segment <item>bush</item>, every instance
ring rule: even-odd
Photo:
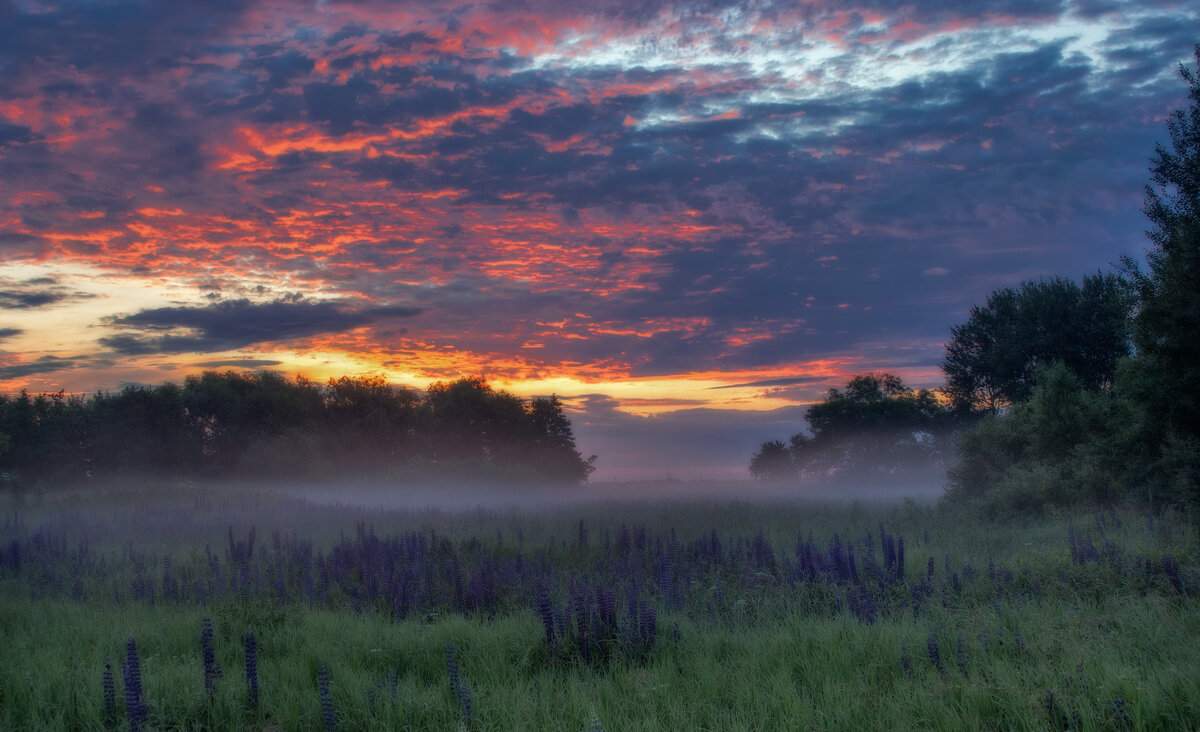
[[[1031,398],[1000,414],[986,417],[962,435],[958,443],[958,462],[949,472],[948,499],[974,503],[990,515],[1037,513],[1048,507],[1075,504],[1109,504],[1125,495],[1125,466],[1119,456],[1124,452],[1130,407],[1110,393],[1088,391],[1067,367],[1058,362],[1038,369]]]

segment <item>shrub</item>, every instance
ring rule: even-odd
[[[1066,366],[1056,363],[1038,368],[1034,391],[1029,401],[1018,404],[1006,412],[986,417],[962,435],[958,443],[958,462],[949,472],[948,499],[973,503],[992,516],[1041,512],[1045,507],[1075,504],[1108,504],[1126,494],[1122,458],[1125,448],[1128,405],[1109,393],[1086,390]]]

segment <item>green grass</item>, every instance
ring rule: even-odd
[[[1200,729],[1200,611],[1194,598],[1197,582],[1196,538],[1190,526],[1170,516],[1148,519],[1135,511],[1063,515],[1008,525],[971,523],[965,516],[929,506],[708,505],[612,506],[587,511],[590,551],[573,544],[580,512],[565,508],[534,515],[382,514],[375,517],[378,532],[432,526],[461,542],[496,542],[501,530],[505,546],[545,547],[565,562],[585,563],[604,535],[632,518],[691,537],[712,529],[746,535],[760,530],[781,548],[810,531],[821,541],[836,531],[848,539],[885,524],[908,539],[908,573],[916,582],[931,555],[940,576],[945,556],[978,572],[959,592],[936,591],[918,613],[893,613],[869,625],[829,607],[819,588],[740,593],[716,613],[697,603],[659,615],[659,641],[645,660],[628,663],[618,658],[596,668],[550,657],[538,615],[518,606],[490,618],[443,613],[399,621],[373,611],[318,609],[245,597],[196,606],[34,597],[27,576],[0,575],[0,728],[17,730],[98,729],[104,718],[101,683],[105,662],[113,665],[125,729],[120,664],[128,637],[137,639],[150,729],[323,729],[316,669],[327,667],[339,729],[769,730],[926,729]],[[1129,568],[1071,562],[1067,539],[1069,525],[1115,545],[1129,558],[1173,553],[1186,580],[1183,594],[1162,582],[1140,582]],[[229,518],[220,502],[191,510],[174,553],[182,564],[198,551],[193,542]],[[205,617],[212,619],[222,676],[212,699],[204,693],[199,630]],[[248,709],[241,637],[251,627],[257,637],[261,694],[258,709]],[[472,717],[464,720],[446,674],[446,647],[454,646],[472,701]],[[323,510],[322,530],[334,537],[360,516]],[[997,593],[985,579],[990,561],[1015,573],[1007,591]],[[931,661],[927,644],[932,636],[940,648],[940,668]],[[122,541],[111,540],[115,565]],[[46,512],[31,520],[54,522]]]
[[[1130,729],[1190,728],[1200,720],[1200,613],[1191,601],[1120,597],[1082,604],[1059,602],[1024,609],[979,607],[863,625],[850,618],[793,617],[761,627],[728,628],[679,617],[679,640],[664,639],[644,666],[613,665],[599,669],[549,664],[537,619],[531,611],[490,620],[453,617],[431,623],[321,611],[285,609],[265,627],[257,627],[261,693],[259,710],[247,710],[241,639],[245,621],[263,618],[240,608],[114,607],[5,599],[0,606],[5,661],[0,676],[0,726],[6,729],[88,729],[102,719],[101,673],[107,661],[118,670],[127,637],[137,638],[151,729],[320,729],[321,721],[316,679],[318,664],[327,664],[340,728],[453,729],[461,718],[447,679],[444,649],[455,645],[472,698],[472,729],[588,729],[593,717],[607,730],[696,729],[1043,729],[1051,723],[1044,700],[1049,692],[1082,729],[1120,729],[1113,705],[1122,698]],[[214,699],[205,698],[198,631],[205,614],[213,616],[219,661],[224,671]],[[926,646],[932,628],[941,647],[942,670],[930,661]],[[956,639],[961,636],[967,650],[962,670],[956,657]],[[395,701],[386,685],[390,673],[398,679]]]

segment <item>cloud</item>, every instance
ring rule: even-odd
[[[6,290],[0,290],[0,308],[9,309],[22,309],[35,308],[59,302],[65,298],[65,294],[50,292],[25,292]]]
[[[812,376],[810,377],[796,377],[773,379],[744,383],[711,387],[709,389],[721,389],[754,387],[775,387],[802,384],[818,383],[828,381],[829,376]]]
[[[44,355],[30,362],[0,365],[0,379],[17,379],[35,375],[71,369],[86,365],[90,362],[90,359],[70,358],[57,357],[52,355]]]
[[[233,367],[238,368],[255,369],[281,365],[281,361],[269,359],[258,359],[246,358],[244,359],[230,359],[198,362],[191,364],[193,367],[209,368]]]
[[[0,339],[5,339],[17,336],[24,332],[22,329],[9,327],[0,327]]]
[[[110,350],[123,355],[138,355],[154,353],[219,352],[261,343],[286,341],[329,333],[337,333],[397,318],[410,318],[422,312],[419,308],[400,305],[366,307],[355,309],[343,304],[328,301],[314,302],[292,298],[259,303],[244,299],[230,300],[199,307],[182,306],[148,309],[129,315],[108,317],[104,323],[110,327],[134,332],[101,337],[99,343]]]
[[[109,314],[102,346],[122,355],[207,353],[372,328],[371,337],[328,339],[328,346],[368,359],[422,360],[448,371],[491,362],[513,374],[609,369],[624,376],[767,369],[853,352],[874,365],[891,356],[917,366],[935,364],[948,327],[991,289],[1042,274],[1091,272],[1139,246],[1145,158],[1163,134],[1160,117],[1185,98],[1174,67],[1191,49],[1195,10],[1090,0],[1067,7],[1028,0],[857,4],[717,1],[569,4],[539,0],[491,3],[286,3],[238,2],[8,4],[0,28],[0,116],[0,244],[7,260],[83,267],[171,293],[204,282],[228,283],[226,294],[299,289],[326,299],[306,303],[237,301]],[[52,285],[0,286],[0,308],[48,307],[73,295]],[[389,314],[360,302],[421,302],[426,313],[403,340],[392,336],[411,311]],[[745,385],[804,392],[804,383],[750,377]]]
[[[92,298],[92,294],[70,290],[57,284],[54,278],[43,277],[19,281],[0,279],[0,309],[22,310],[39,308],[65,302],[77,301]]]

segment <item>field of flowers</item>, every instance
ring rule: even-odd
[[[1120,510],[1064,515],[1013,524],[984,524],[946,508],[914,503],[836,504],[798,500],[761,502],[688,501],[558,505],[550,509],[389,510],[320,506],[270,493],[178,487],[9,499],[0,528],[0,727],[7,729],[793,729],[1155,729],[1200,727],[1200,566],[1196,530],[1176,515]]]

